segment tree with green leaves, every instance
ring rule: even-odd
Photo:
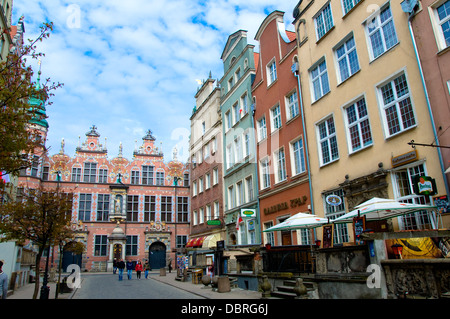
[[[0,233],[2,233],[2,241],[16,240],[20,243],[24,243],[30,241],[38,247],[35,264],[36,270],[36,281],[33,299],[36,299],[39,291],[40,262],[44,251],[50,246],[59,245],[62,241],[72,239],[75,233],[71,230],[70,225],[72,210],[73,193],[61,192],[60,187],[52,188],[47,188],[41,187],[38,189],[26,189],[20,197],[20,200],[14,201],[9,201],[0,205]]]
[[[31,166],[36,148],[44,148],[44,143],[41,139],[39,131],[30,127],[30,122],[34,119],[42,119],[46,112],[38,112],[52,103],[48,99],[54,95],[53,91],[63,85],[59,83],[51,83],[49,78],[44,81],[33,81],[34,70],[29,66],[27,59],[39,59],[45,54],[36,52],[38,42],[48,38],[53,28],[53,23],[46,23],[41,26],[41,32],[37,39],[33,40],[29,39],[27,44],[16,44],[15,49],[8,56],[5,61],[0,62],[0,173],[17,175],[21,169]],[[38,104],[30,103],[32,99],[42,101]]]

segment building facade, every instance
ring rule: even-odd
[[[267,229],[300,212],[309,212],[310,203],[309,184],[305,154],[303,126],[299,103],[298,84],[296,76],[292,71],[292,67],[298,60],[297,44],[294,32],[286,31],[283,18],[285,13],[278,11],[274,11],[263,21],[257,33],[255,38],[259,43],[259,60],[255,80],[252,86],[253,100],[255,104],[254,113],[256,138],[259,188],[260,214],[262,229]],[[300,230],[292,231],[284,231],[263,233],[263,244],[269,244],[273,246],[286,245],[310,244],[308,232]]]
[[[1,4],[0,11],[0,60],[1,62],[5,61],[9,53],[10,53],[10,49],[13,44],[13,39],[14,35],[11,35],[11,21],[13,1],[11,0],[2,0],[0,3]]]
[[[240,30],[229,36],[221,57],[224,67],[224,75],[220,82],[221,90],[221,108],[223,128],[223,180],[225,221],[227,236],[226,241],[227,247],[251,245],[259,245],[261,241],[257,186],[257,173],[255,140],[253,127],[251,86],[254,79],[257,59],[253,50],[254,46],[247,43],[247,32]]]
[[[213,253],[218,241],[226,240],[223,209],[222,143],[222,120],[220,108],[220,101],[221,91],[217,81],[211,78],[211,73],[209,78],[203,82],[196,95],[196,106],[190,119],[191,123],[190,151],[191,165],[191,220],[190,239],[186,245],[187,249],[196,252],[196,259],[192,260],[194,266],[206,266],[206,270],[215,263]]]
[[[56,264],[61,257],[64,268],[73,263],[79,264],[82,270],[99,271],[112,269],[113,258],[134,261],[148,259],[153,268],[166,267],[170,261],[174,267],[178,248],[182,248],[187,242],[189,231],[189,172],[185,165],[178,161],[175,155],[173,161],[165,164],[163,154],[155,145],[155,139],[150,131],[143,137],[141,146],[134,151],[132,160],[123,157],[121,144],[117,156],[109,160],[106,144],[102,144],[96,127],[92,126],[86,134],[86,140],[77,147],[75,156],[71,157],[64,152],[64,139],[59,153],[49,157],[45,156],[38,157],[34,166],[21,172],[18,185],[19,189],[53,186],[57,186],[75,194],[72,213],[72,226],[76,233],[76,241],[83,242],[85,250],[82,256],[74,256],[65,250],[62,256],[58,256],[58,249],[52,248],[52,261]],[[183,181],[177,185],[173,182],[175,178]]]
[[[373,197],[390,198],[403,202],[422,203],[433,203],[433,197],[416,194],[414,190],[415,177],[428,176],[434,178],[437,186],[437,195],[443,195],[447,192],[442,176],[438,152],[432,148],[413,148],[408,143],[412,141],[433,141],[435,137],[425,94],[408,27],[408,18],[397,1],[301,1],[294,10],[295,26],[298,41],[299,73],[305,113],[311,169],[314,214],[332,219],[351,210],[357,205]],[[374,230],[435,228],[438,222],[433,216],[422,212],[367,226]],[[352,229],[346,225],[334,227],[334,243],[344,243],[352,240]]]

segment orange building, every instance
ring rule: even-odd
[[[300,212],[309,212],[310,197],[309,190],[309,182],[306,163],[302,119],[299,101],[298,82],[291,66],[297,62],[297,44],[294,32],[286,31],[283,21],[284,12],[274,11],[262,23],[255,38],[259,43],[260,52],[258,66],[252,88],[252,93],[255,105],[254,115],[257,144],[257,159],[259,175],[259,189],[260,211],[262,230],[265,230]],[[277,245],[292,245],[309,244],[309,237],[307,231],[284,231],[263,233],[263,244]]]

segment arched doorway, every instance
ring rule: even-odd
[[[152,269],[158,269],[162,268],[166,266],[166,247],[164,243],[160,242],[155,242],[150,246],[149,253],[149,257],[150,265]]]
[[[73,246],[77,243],[73,241],[65,245],[63,250],[62,263],[62,272],[66,272],[68,266],[72,264],[77,264],[81,269],[82,263],[82,255],[81,253],[77,254],[78,253],[73,252]]]

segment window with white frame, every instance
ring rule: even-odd
[[[267,137],[266,120],[264,115],[260,120],[259,119],[257,123],[258,129],[258,142],[266,138]]]
[[[300,138],[290,144],[291,150],[291,154],[293,161],[294,165],[292,167],[292,175],[294,176],[302,173],[306,171],[305,158],[304,147],[302,138]]]
[[[450,46],[450,0],[446,0],[448,1],[438,2],[432,9],[433,13],[431,16],[436,35],[437,42],[439,50],[442,50]]]
[[[199,224],[203,224],[204,222],[204,209],[203,207],[199,209]]]
[[[276,61],[274,58],[267,66],[267,76],[268,86],[270,85],[277,80],[277,74]]]
[[[299,114],[299,109],[297,93],[295,90],[294,92],[290,94],[286,97],[287,115],[287,120],[289,120],[295,117]]]
[[[349,144],[349,148],[351,153],[367,147],[373,144],[371,129],[365,100],[364,96],[357,101],[344,108],[344,117],[346,122],[347,134],[347,139]]]
[[[284,148],[282,148],[275,152],[276,163],[276,167],[275,182],[277,183],[286,180],[287,176],[286,171],[286,167],[285,152]]]
[[[203,192],[204,188],[203,179],[203,177],[200,177],[198,181],[199,189],[199,194]]]
[[[236,183],[236,194],[237,196],[236,201],[236,205],[239,206],[244,204],[244,187],[242,181],[240,181]]]
[[[248,103],[247,92],[245,94],[241,96],[240,101],[240,107],[241,117],[248,113],[249,109],[248,107]]]
[[[215,202],[214,203],[214,213],[213,211],[214,215],[213,218],[216,219],[218,219],[220,215],[220,209],[219,202],[217,201]]]
[[[210,143],[207,143],[204,147],[204,158],[206,161],[207,157],[208,159],[211,153],[210,147]]]
[[[363,0],[342,0],[342,6],[344,14],[344,15],[348,13],[355,5]]]
[[[245,189],[246,195],[246,202],[248,202],[253,201],[254,197],[253,190],[253,178],[252,176],[248,176],[245,180],[245,185],[246,191]]]
[[[194,210],[193,213],[192,219],[193,225],[198,225],[198,212]]]
[[[226,167],[228,169],[234,165],[234,162],[233,157],[234,157],[232,144],[228,144],[226,148],[226,156],[227,160]]]
[[[382,116],[385,128],[386,137],[390,137],[406,130],[416,125],[416,121],[411,99],[408,85],[406,75],[404,73],[378,88],[380,96],[380,100],[382,111]]]
[[[353,35],[349,38],[345,39],[343,43],[338,45],[338,46],[335,50],[336,60],[337,58],[338,72],[338,77],[340,82],[343,82],[358,71],[360,70],[360,68],[357,54],[356,47]]]
[[[230,128],[231,130],[232,125],[232,121],[231,112],[229,111],[228,110],[225,114],[225,127],[227,132]]]
[[[334,25],[333,19],[332,15],[331,4],[329,1],[318,14],[314,18],[316,33],[317,40],[321,39],[327,32],[331,30]]]
[[[197,181],[194,181],[193,184],[192,190],[193,196],[196,196],[198,191],[197,188]]]
[[[404,167],[394,170],[392,176],[393,176],[394,184],[395,199],[400,202],[426,205],[430,205],[432,198],[429,196],[424,196],[416,195],[414,192],[412,181],[415,176],[426,176],[427,174],[425,164],[411,164],[410,166]],[[437,229],[438,224],[433,213],[430,213],[426,211],[420,211],[399,217],[399,223],[401,230],[410,230]]]
[[[239,105],[237,101],[232,107],[234,119],[233,125],[235,125],[240,119]]]
[[[232,185],[228,187],[228,209],[231,209],[235,207],[236,205],[234,190],[234,185]]]
[[[160,186],[164,186],[165,172],[163,171],[159,171],[157,172],[156,173],[156,185]]]
[[[237,136],[235,140],[234,139],[235,153],[235,161],[236,163],[240,163],[242,161],[243,157],[242,140],[241,136]]]
[[[371,57],[371,59],[375,59],[398,43],[397,33],[396,32],[392,13],[389,4],[381,9],[379,13],[374,17],[367,21],[365,26],[368,38],[369,44],[369,50]]]
[[[99,178],[98,182],[101,183],[107,183],[108,171],[107,169],[99,169]]]
[[[264,189],[270,187],[270,174],[269,159],[267,158],[265,158],[260,161],[261,180],[261,188]]]
[[[264,232],[265,240],[264,244],[275,245],[274,234],[274,232]],[[270,228],[273,227],[273,222],[271,221],[264,223],[264,228],[265,230]]]
[[[210,188],[211,186],[211,177],[210,173],[206,173],[205,176],[205,188],[206,190]]]
[[[135,185],[139,184],[140,180],[139,181],[140,171],[138,170],[132,170],[131,173],[131,184],[137,184]]]
[[[108,240],[108,236],[106,235],[95,235],[94,238],[94,256],[107,256]]]
[[[280,106],[278,105],[271,109],[272,132],[273,131],[275,131],[281,128],[281,115]]]
[[[243,154],[244,158],[248,157],[250,154],[250,131],[248,130],[244,132],[243,137],[244,141],[244,145]]]
[[[206,206],[206,221],[212,220],[213,218],[212,219],[212,214],[211,205],[209,204],[207,205]]]
[[[333,116],[332,116],[317,125],[317,132],[319,144],[320,153],[320,160],[322,166],[338,159],[339,157],[338,147],[336,134],[334,120]]]
[[[213,169],[213,185],[217,185],[219,182],[219,171],[217,167]]]
[[[330,91],[330,89],[327,70],[326,61],[323,59],[313,67],[310,71],[310,77],[312,85],[312,98],[313,102],[318,100]]]

